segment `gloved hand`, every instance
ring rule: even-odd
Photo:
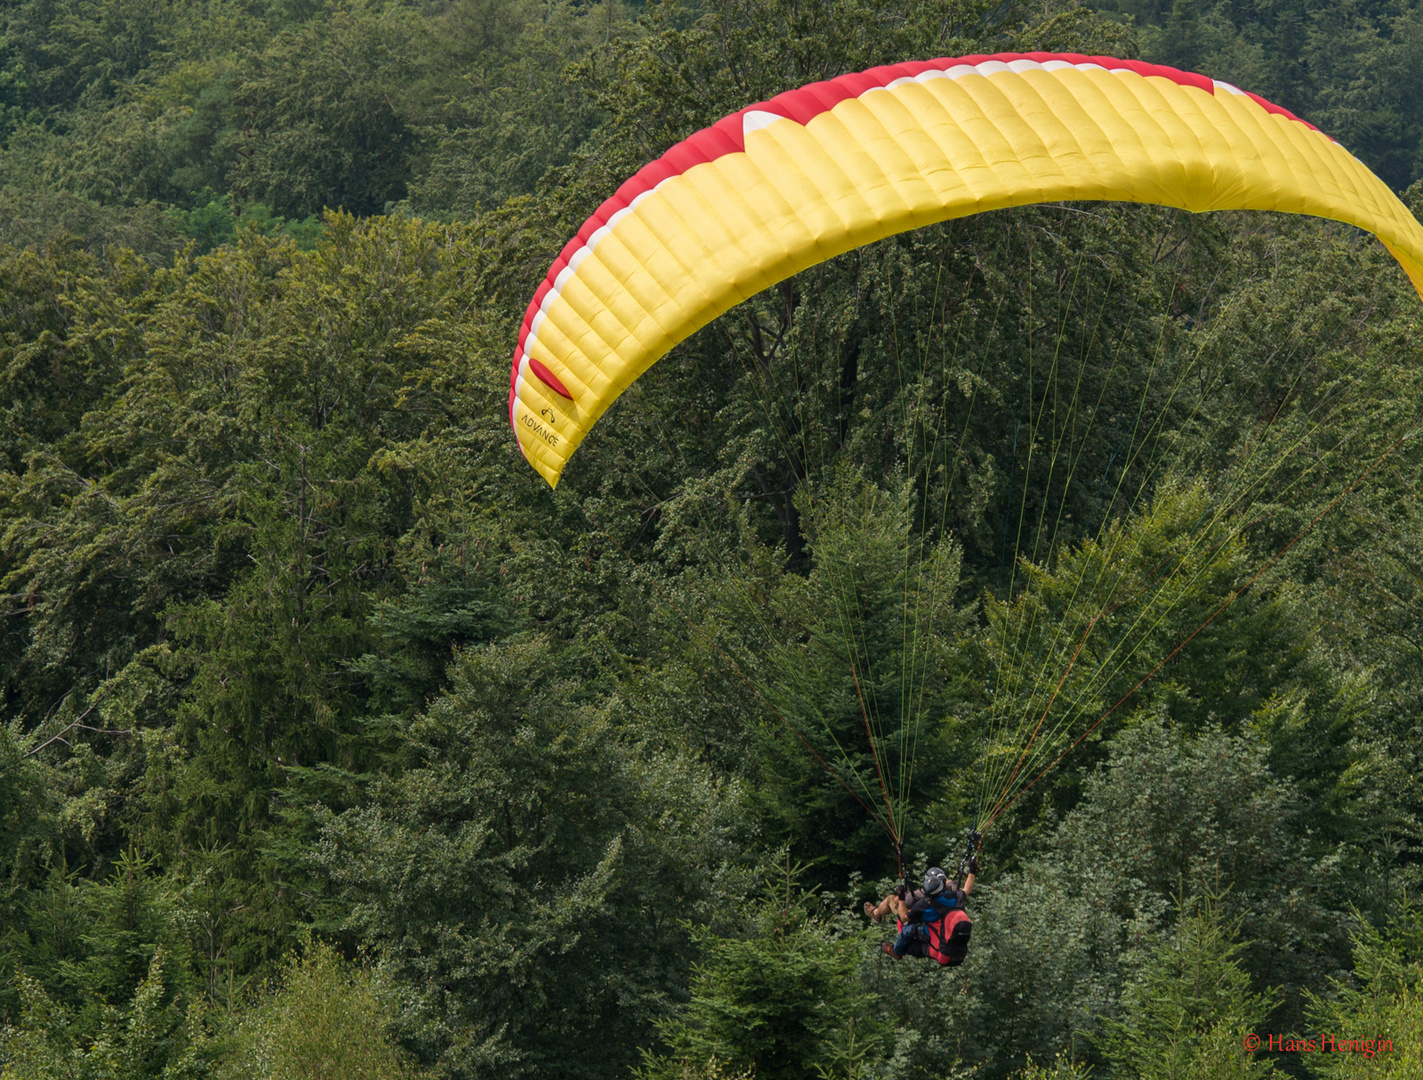
[[[967,868],[968,873],[975,875],[978,873],[978,867],[977,856],[973,855],[968,859]]]

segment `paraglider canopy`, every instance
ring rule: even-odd
[[[1033,53],[943,59],[882,67],[807,86],[737,112],[677,145],[633,176],[589,218],[554,263],[524,316],[512,367],[508,414],[523,453],[552,486],[592,425],[625,389],[673,346],[736,304],[815,263],[899,232],[992,209],[1058,200],[1109,200],[1160,204],[1195,211],[1250,209],[1306,214],[1342,221],[1377,235],[1423,293],[1423,229],[1388,187],[1339,144],[1287,111],[1229,84],[1162,66],[1097,56]]]

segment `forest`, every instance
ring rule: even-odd
[[[509,366],[530,296],[583,221],[644,164],[725,115],[811,82],[900,61],[1004,52],[1095,53],[1194,70],[1263,95],[1336,138],[1423,220],[1423,0],[8,0],[0,5],[0,1078],[569,1078],[573,1080],[1180,1080],[1423,1076],[1423,306],[1399,263],[1367,232],[1320,218],[1105,202],[1046,203],[959,217],[836,255],[741,303],[678,345],[613,404],[552,488],[524,459],[510,429]],[[862,909],[935,865],[956,876],[969,829],[982,831],[968,960],[954,968],[883,953],[894,932]]]

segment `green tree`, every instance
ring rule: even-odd
[[[46,868],[60,860],[63,833],[56,818],[61,799],[53,784],[53,777],[46,764],[35,755],[35,741],[22,735],[17,725],[0,725],[0,986],[11,986],[15,970],[30,958],[27,911],[44,882]],[[0,999],[0,1016],[17,1004],[10,989]]]
[[[126,1004],[100,1003],[98,1023],[78,1021],[71,1010],[51,999],[38,981],[22,973],[18,977],[22,1005],[18,1027],[0,1027],[0,1075],[17,1080],[146,1080],[160,1076],[167,1080],[197,1080],[210,1075],[211,1047],[201,1007],[193,1003],[184,1011],[172,1000],[166,983],[164,954],[155,951],[143,978]]]
[[[412,50],[412,15],[400,6],[385,9],[360,7],[332,9],[330,16],[288,29],[255,56],[232,100],[241,117],[241,134],[234,136],[232,189],[245,199],[271,206],[276,213],[299,219],[331,208],[364,215],[382,212],[387,204],[404,198],[415,136],[399,102],[407,86],[418,79],[422,58]]]
[[[1151,957],[1138,980],[1129,984],[1122,997],[1120,1019],[1104,1018],[1102,1032],[1094,1038],[1105,1053],[1115,1075],[1152,1080],[1206,1080],[1213,1077],[1265,1077],[1275,1068],[1268,1058],[1257,1058],[1244,1048],[1244,1037],[1264,1027],[1273,1004],[1273,991],[1255,992],[1237,957],[1243,946],[1234,939],[1238,925],[1227,923],[1217,901],[1205,897],[1178,926],[1174,934]]]
[[[884,1032],[869,1007],[872,998],[856,976],[865,946],[859,936],[838,936],[824,918],[817,916],[812,898],[798,894],[796,875],[788,862],[783,882],[769,882],[767,893],[751,910],[746,930],[737,937],[718,936],[707,929],[694,934],[702,958],[693,969],[689,1003],[657,1025],[668,1048],[664,1054],[648,1055],[638,1075],[645,1080],[672,1080],[719,1064],[770,1080],[792,1080],[815,1075],[856,1077],[881,1056]]]
[[[1084,801],[1057,829],[1054,866],[1091,882],[1090,893],[1118,918],[1127,935],[1158,932],[1175,922],[1176,896],[1194,901],[1225,891],[1251,943],[1237,950],[1255,982],[1283,987],[1286,1005],[1274,1020],[1286,1026],[1300,1020],[1300,991],[1317,980],[1320,970],[1341,970],[1346,958],[1340,923],[1348,902],[1349,882],[1338,872],[1335,845],[1318,845],[1303,811],[1308,804],[1296,782],[1271,775],[1260,737],[1252,732],[1233,736],[1214,728],[1193,736],[1145,717],[1112,741],[1110,762],[1088,779]]]
[[[789,844],[793,857],[813,867],[823,885],[839,886],[847,872],[890,872],[896,865],[893,837],[921,837],[936,831],[918,810],[931,801],[962,731],[944,719],[957,692],[955,676],[962,666],[954,641],[971,617],[959,594],[960,550],[952,540],[926,543],[914,535],[915,500],[908,488],[887,491],[846,467],[794,501],[805,533],[805,574],[786,564],[784,552],[763,548],[749,530],[740,538],[746,549],[717,568],[694,601],[690,580],[677,595],[666,594],[668,630],[681,623],[704,676],[738,683],[754,755],[756,802],[771,839]],[[691,534],[684,541],[699,553],[716,540]]]
[[[62,767],[73,822],[91,821],[67,865],[103,877],[130,835],[211,901],[198,954],[245,972],[282,954],[294,911],[331,899],[299,883],[311,873],[312,803],[345,806],[391,741],[388,728],[364,722],[365,709],[411,713],[440,688],[453,646],[503,631],[499,528],[516,523],[495,464],[470,491],[473,469],[505,445],[497,430],[499,373],[464,322],[481,257],[457,257],[461,232],[390,220],[365,226],[342,216],[313,253],[251,234],[240,245],[151,276],[136,272],[137,289],[81,309],[109,325],[71,329],[72,352],[120,370],[101,386],[77,431],[38,429],[21,474],[4,474],[5,668],[5,709],[44,741],[71,726],[66,741],[48,741],[44,759]],[[12,366],[17,410],[28,393],[46,393],[44,353]]]
[[[422,152],[413,169],[409,187],[409,206],[418,213],[466,220],[515,196],[532,193],[548,170],[565,165],[594,128],[598,117],[582,87],[565,76],[569,66],[585,58],[590,50],[630,33],[629,7],[617,0],[594,3],[511,3],[506,0],[459,0],[420,27],[420,50],[430,57],[429,103],[412,117],[422,141]]]
[[[376,983],[369,969],[346,961],[328,944],[311,942],[301,957],[289,960],[276,987],[245,1012],[217,1076],[258,1080],[410,1080],[421,1074],[389,1034],[390,996]]]
[[[1066,1054],[1059,1054],[1050,1065],[1031,1064],[1014,1074],[1013,1080],[1090,1080],[1090,1066],[1074,1061]]]
[[[23,75],[29,105],[50,113],[75,102],[86,92],[109,98],[121,91],[124,85],[149,66],[166,45],[176,7],[167,0],[104,0],[98,3],[81,3],[69,0],[52,3],[37,1],[12,5],[4,22],[7,68]]]
[[[1310,1036],[1329,1034],[1338,1043],[1360,1044],[1356,1052],[1340,1052],[1322,1047],[1301,1057],[1312,1074],[1324,1077],[1383,1076],[1400,1080],[1423,1075],[1423,910],[1416,901],[1404,901],[1391,915],[1384,931],[1361,919],[1354,935],[1353,971],[1348,975],[1334,978],[1322,993],[1309,993]],[[1382,1049],[1378,1040],[1389,1040],[1390,1048]],[[1376,1044],[1372,1054],[1367,1047],[1371,1040]]]
[[[531,1076],[553,1068],[565,1076],[606,1077],[626,1071],[696,951],[684,923],[705,922],[740,895],[740,793],[673,749],[641,748],[617,729],[615,706],[592,701],[554,645],[526,640],[464,651],[453,668],[453,685],[403,732],[405,770],[375,782],[370,803],[329,820],[320,853],[325,868],[352,903],[349,927],[375,948],[381,972],[408,987],[399,1022],[403,1035],[453,1077]]]
[[[132,347],[137,329],[132,320],[112,319],[123,307],[141,307],[151,283],[149,267],[121,251],[105,263],[84,254],[71,238],[39,250],[0,249],[0,376],[4,387],[0,442],[0,475],[23,473],[27,455],[51,449],[76,431],[84,413],[100,402],[121,377],[124,353]]]
[[[964,967],[931,977],[899,964],[877,973],[874,992],[894,1021],[897,1059],[916,1068],[940,1072],[961,1063],[998,1078],[1063,1054],[1080,1061],[1101,1015],[1129,1024],[1146,998],[1144,990],[1128,1009],[1125,995],[1155,951],[1217,892],[1227,890],[1231,921],[1259,940],[1232,949],[1231,962],[1248,984],[1280,984],[1291,998],[1269,1016],[1272,1031],[1288,1030],[1302,1019],[1294,1003],[1324,965],[1340,972],[1344,960],[1339,931],[1348,903],[1330,891],[1346,887],[1332,872],[1332,856],[1309,861],[1309,836],[1299,834],[1297,791],[1290,782],[1270,777],[1259,738],[1207,729],[1194,735],[1140,716],[1107,742],[1107,761],[1088,772],[1075,806],[1014,838],[1001,822],[987,833],[981,876],[969,910],[974,921],[973,944]],[[1101,1056],[1086,1055],[1100,1070]]]

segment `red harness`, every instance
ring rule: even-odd
[[[972,922],[963,908],[957,907],[944,913],[937,919],[922,923],[928,933],[928,956],[942,966],[958,966],[964,961],[969,947],[972,927]],[[897,928],[902,931],[905,923],[897,919]]]

